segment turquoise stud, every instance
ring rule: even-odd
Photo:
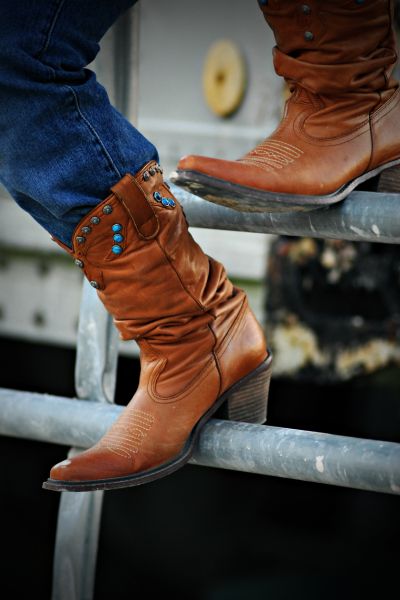
[[[175,201],[173,199],[169,199],[169,204],[171,207],[175,207],[176,205]]]
[[[112,252],[117,255],[121,254],[123,250],[121,246],[117,245],[113,245],[115,246],[112,246]]]
[[[161,196],[160,192],[156,191],[156,193],[155,191],[153,195],[154,199],[158,202],[161,202],[162,200],[162,194]]]
[[[120,232],[122,229],[122,225],[117,223],[117,224],[112,225],[112,231],[116,233]]]
[[[119,243],[123,242],[124,238],[124,236],[118,233],[113,236],[113,240],[118,243]]]
[[[164,207],[165,205],[165,207],[169,206],[169,199],[167,198],[162,198],[162,201],[161,201]]]

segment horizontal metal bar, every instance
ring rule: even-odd
[[[171,184],[171,189],[183,206],[190,225],[194,227],[264,233],[294,236],[361,241],[395,244],[400,244],[400,194],[353,191],[347,199],[330,207],[304,212],[278,213],[257,213],[241,212],[211,203],[189,193],[175,185]]]
[[[204,428],[197,448],[191,462],[200,465],[328,484],[359,489],[400,495],[400,444],[390,442],[369,440],[271,426],[212,420]],[[122,406],[9,390],[0,388],[0,434],[4,435],[86,448],[98,441],[122,410]]]

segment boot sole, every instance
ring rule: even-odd
[[[270,192],[240,185],[206,175],[200,172],[188,170],[177,170],[171,174],[170,179],[173,183],[186,189],[192,193],[214,203],[228,207],[241,212],[278,212],[309,211],[332,205],[343,200],[359,185],[389,169],[393,170],[393,179],[395,183],[396,192],[400,192],[400,158],[376,168],[356,178],[329,195],[316,196],[285,194]],[[386,191],[384,188],[378,191]]]
[[[118,489],[135,486],[151,482],[171,474],[184,466],[192,456],[196,442],[202,429],[215,413],[222,407],[224,412],[220,415],[231,420],[242,421],[253,423],[264,423],[266,419],[266,414],[271,373],[272,356],[270,352],[268,358],[258,367],[240,380],[218,398],[209,410],[202,416],[193,429],[182,451],[173,459],[153,469],[125,476],[100,480],[68,481],[49,479],[43,483],[42,487],[48,490],[57,491],[84,492],[88,491]]]

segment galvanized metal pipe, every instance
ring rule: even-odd
[[[96,292],[90,285],[88,281],[84,278],[79,321],[77,345],[77,356],[75,370],[75,387],[77,395],[80,399],[112,403],[114,399],[117,366],[119,338],[111,316],[100,301]]]
[[[305,212],[277,213],[257,213],[241,212],[211,203],[189,193],[175,185],[171,184],[171,189],[183,206],[190,225],[194,227],[296,236],[396,244],[400,244],[400,194],[355,191],[345,200],[331,207]]]
[[[334,485],[378,492],[400,495],[400,444],[390,442],[369,440],[275,427],[217,420],[212,420],[204,429],[194,456],[190,462],[194,464]],[[0,389],[0,434],[74,446],[87,447],[93,444],[102,436],[122,410],[122,406]]]

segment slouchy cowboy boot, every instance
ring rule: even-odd
[[[393,26],[393,2],[386,0],[308,0],[307,4],[297,1],[259,0],[266,20],[274,32],[276,43],[273,53],[274,65],[277,74],[283,76],[290,86],[291,95],[286,104],[283,118],[275,132],[237,162],[197,156],[183,157],[171,178],[174,182],[213,202],[244,211],[267,212],[293,210],[308,210],[332,204],[343,199],[359,184],[389,169],[385,177],[400,188],[400,91],[391,74],[397,59]]]
[[[151,481],[171,473],[185,464],[190,458],[196,438],[207,421],[222,405],[229,419],[260,423],[265,421],[271,362],[263,332],[248,305],[245,293],[231,284],[222,265],[204,254],[189,233],[184,212],[163,181],[160,167],[151,161],[134,177],[128,174],[113,187],[111,195],[87,215],[75,230],[72,251],[63,245],[72,255],[112,316],[123,340],[135,339],[140,346],[141,372],[139,385],[134,397],[107,433],[94,447],[53,467],[44,487],[53,490],[81,491],[127,487]]]

